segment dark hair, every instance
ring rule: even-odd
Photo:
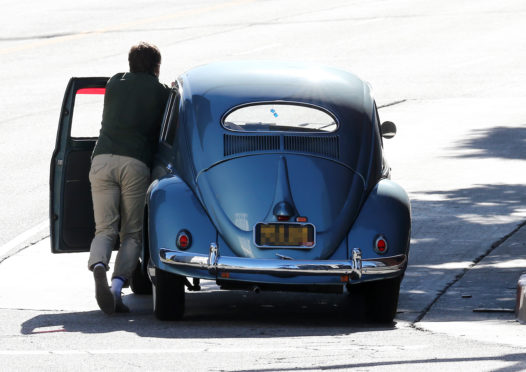
[[[139,44],[132,46],[129,52],[128,58],[130,70],[131,73],[139,72],[143,72],[153,74],[155,74],[155,70],[157,65],[161,64],[161,55],[159,49],[154,45],[144,42],[140,42]]]

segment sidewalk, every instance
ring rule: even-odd
[[[415,324],[417,328],[485,342],[491,342],[522,347],[526,347],[526,324],[521,324],[516,320],[514,312],[516,301],[516,292],[517,282],[521,274],[526,273],[526,226],[523,226],[476,265],[466,272],[464,276],[447,290],[432,307],[426,316],[420,322]]]

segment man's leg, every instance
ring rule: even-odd
[[[121,157],[121,172],[120,176],[121,184],[121,227],[120,231],[121,245],[117,255],[114,272],[112,276],[112,290],[117,301],[117,307],[119,307],[121,295],[120,290],[123,284],[127,282],[136,266],[142,245],[142,230],[145,196],[150,180],[150,170],[143,162],[129,157]]]
[[[94,211],[94,216],[96,227],[95,235],[90,247],[90,255],[88,263],[89,268],[92,269],[94,264],[101,262],[107,267],[113,250],[115,246],[118,234],[120,194],[121,193],[119,184],[115,180],[115,162],[112,155],[98,155],[93,160],[89,176],[91,186]]]
[[[106,313],[110,314],[115,311],[115,301],[108,285],[106,273],[113,248],[114,248],[118,234],[120,191],[120,187],[115,179],[115,163],[112,155],[98,155],[93,160],[89,175],[92,191],[92,195],[96,228],[95,235],[90,247],[90,255],[88,263],[88,268],[93,271],[95,280],[96,298],[100,308]]]

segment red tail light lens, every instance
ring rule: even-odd
[[[288,221],[290,218],[290,216],[280,215],[278,215],[277,218],[278,221]]]
[[[375,241],[374,245],[374,249],[377,253],[381,254],[385,254],[387,252],[388,248],[387,240],[382,236],[378,236]]]
[[[186,230],[181,230],[178,234],[176,240],[176,244],[179,249],[188,249],[191,245],[191,237],[190,233]]]

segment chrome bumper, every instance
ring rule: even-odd
[[[209,255],[192,253],[176,250],[160,248],[160,259],[163,263],[180,267],[206,270],[211,274],[217,275],[218,272],[229,272],[263,274],[327,275],[348,275],[351,280],[361,279],[363,275],[384,275],[395,274],[404,269],[407,262],[407,255],[399,255],[390,257],[370,259],[363,259],[360,248],[354,248],[352,252],[352,259],[348,260],[301,260],[244,258],[240,257],[221,257],[215,243],[211,243]]]

